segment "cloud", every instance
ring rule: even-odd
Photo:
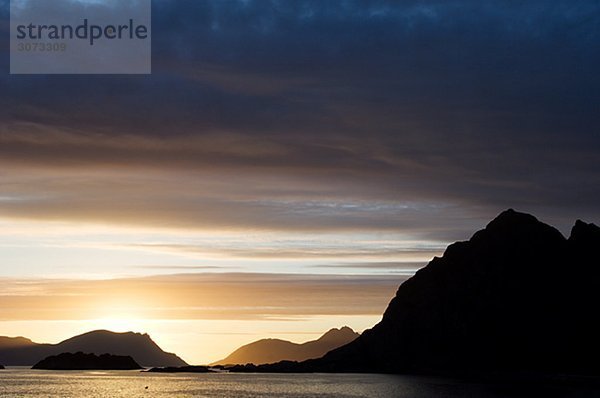
[[[282,2],[156,1],[153,5],[154,74],[149,77],[103,76],[1,76],[0,81],[0,163],[2,167],[3,196],[19,200],[0,201],[2,217],[69,220],[192,228],[226,228],[312,232],[335,231],[404,231],[418,237],[448,241],[462,237],[508,206],[531,211],[566,229],[574,218],[598,219],[600,140],[597,133],[600,123],[597,110],[600,6],[590,1],[526,2],[354,1],[326,4],[315,1]],[[8,56],[3,52],[0,69],[7,70]]]
[[[329,264],[319,265],[314,266],[315,268],[344,269],[380,270],[386,270],[411,276],[415,274],[420,269],[427,265],[427,262],[423,261],[417,262],[413,261],[395,262],[389,262],[381,261],[379,262],[365,262]]]
[[[221,270],[225,267],[213,266],[187,265],[141,265],[132,267],[133,268],[148,270],[170,270],[171,272],[186,271],[198,271],[217,270]]]
[[[396,241],[385,244],[380,241],[353,241],[352,247],[348,247],[348,241],[337,240],[315,242],[286,240],[282,236],[278,241],[268,244],[257,241],[244,245],[238,240],[232,239],[227,242],[223,241],[218,244],[198,244],[194,245],[149,243],[133,244],[124,247],[129,248],[135,248],[143,250],[194,255],[224,257],[246,259],[267,259],[271,260],[284,259],[331,259],[375,257],[394,258],[413,258],[418,257],[429,261],[433,256],[443,252],[443,247],[432,248],[413,243],[412,247],[409,242]],[[402,264],[415,264],[411,262],[407,263],[382,262],[364,263],[353,263],[319,265],[315,267],[326,267],[367,268],[371,267],[394,268]]]

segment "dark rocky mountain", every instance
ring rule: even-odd
[[[174,354],[164,352],[148,335],[130,332],[124,333],[117,333],[101,330],[91,332],[71,338],[55,345],[47,344],[37,344],[23,338],[0,338],[0,362],[6,365],[21,366],[30,366],[47,357],[67,352],[79,352],[92,353],[98,355],[108,353],[114,355],[130,356],[143,366],[183,366],[187,365],[183,360]]]
[[[381,322],[352,342],[328,353],[323,358],[297,363],[281,363],[237,371],[308,371],[420,373],[462,373],[466,374],[499,373],[577,374],[600,375],[600,227],[577,220],[568,239],[553,227],[540,222],[533,216],[509,210],[504,212],[468,241],[451,244],[441,258],[435,258],[413,277],[402,284],[386,310]]]
[[[46,358],[34,365],[31,369],[48,370],[134,370],[143,368],[130,356],[121,356],[106,354],[98,356],[94,354],[87,354],[80,352],[75,353],[64,353]]]
[[[2,370],[6,368],[2,365],[0,365],[0,370]]]
[[[316,340],[300,344],[278,339],[263,339],[243,346],[236,350],[226,358],[210,365],[221,365],[244,364],[250,363],[257,364],[263,364],[276,362],[286,360],[297,361],[301,361],[313,358],[318,358],[330,351],[346,344],[356,339],[360,335],[347,326],[337,329],[332,329]]]

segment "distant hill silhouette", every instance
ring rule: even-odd
[[[116,333],[103,330],[98,330],[74,337],[54,345],[50,344],[36,344],[25,338],[12,338],[0,337],[0,362],[6,365],[21,366],[30,366],[47,357],[67,352],[82,352],[100,355],[105,353],[116,355],[131,356],[140,364],[144,366],[183,366],[187,365],[183,360],[174,354],[164,352],[148,335],[130,332],[124,333]]]
[[[29,339],[22,337],[13,337],[15,338],[0,336],[0,349],[18,348],[23,347],[37,345]]]
[[[98,356],[94,354],[85,354],[81,352],[75,353],[63,353],[56,356],[51,356],[44,359],[33,366],[32,369],[49,370],[133,370],[142,368],[134,359],[129,356],[120,356],[105,354]]]
[[[322,356],[327,352],[346,344],[356,339],[360,335],[348,327],[343,327],[339,329],[333,328],[316,340],[300,344],[278,339],[264,339],[242,346],[224,359],[211,364],[212,365],[248,364],[246,363],[261,364],[271,363],[285,360],[300,361],[313,358],[318,358]]]
[[[238,367],[237,371],[310,372],[341,372],[444,373],[457,372],[472,373],[515,372],[555,374],[600,374],[600,227],[577,220],[569,239],[565,239],[559,231],[529,215],[509,210],[502,213],[483,230],[478,232],[468,241],[451,244],[441,258],[434,258],[427,266],[401,285],[386,311],[381,322],[352,342],[328,353],[323,358],[297,363],[281,363],[257,367]]]

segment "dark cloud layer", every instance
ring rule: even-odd
[[[594,1],[401,1],[212,1],[156,0],[153,4],[153,75],[149,77],[97,76],[9,76],[7,45],[8,1],[0,1],[0,171],[2,196],[27,197],[29,201],[0,201],[0,214],[17,216],[141,220],[160,225],[176,224],[309,229],[421,229],[423,234],[450,239],[452,229],[471,230],[507,206],[536,212],[565,228],[575,216],[595,221],[600,218],[600,107],[600,4]],[[31,186],[39,169],[61,178]],[[173,178],[178,178],[189,194],[173,191]],[[416,204],[410,209],[389,207],[396,203]],[[206,198],[206,184],[210,184],[212,198]]]

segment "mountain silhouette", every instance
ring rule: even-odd
[[[263,339],[240,347],[224,359],[216,362],[210,365],[221,365],[244,364],[250,363],[257,364],[263,364],[276,362],[285,360],[300,361],[313,358],[318,358],[322,356],[327,352],[346,344],[356,339],[360,335],[347,326],[337,329],[331,329],[318,339],[301,344],[294,343],[289,341],[277,339]]]
[[[19,366],[30,366],[47,357],[68,352],[81,352],[99,355],[107,353],[112,355],[131,356],[137,362],[143,366],[183,366],[187,365],[183,360],[174,354],[165,352],[146,334],[129,332],[125,333],[116,333],[104,330],[97,330],[77,336],[56,344],[36,344],[25,338],[12,338],[0,337],[0,362],[6,365]]]
[[[32,346],[37,345],[29,339],[22,337],[13,337],[15,338],[0,336],[0,349],[21,348],[21,347]]]
[[[598,307],[600,300],[600,227],[577,220],[568,240],[556,229],[539,221],[530,215],[507,209],[468,241],[455,243],[448,247],[442,257],[436,258],[401,285],[385,312],[381,322],[352,342],[330,352],[321,358],[297,363],[282,363],[251,368],[237,367],[238,371],[287,372],[377,372],[400,373],[459,373],[474,374],[501,372],[559,374],[600,374],[600,314]]]
[[[130,370],[143,369],[131,356],[120,356],[105,354],[98,356],[94,354],[85,354],[81,352],[75,353],[63,353],[56,356],[51,356],[44,359],[33,366],[32,369],[49,370]]]

